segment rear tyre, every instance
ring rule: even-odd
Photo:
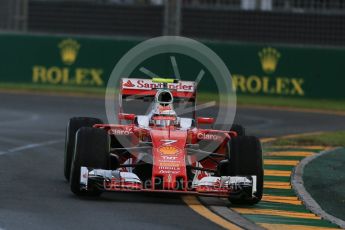
[[[76,118],[71,118],[68,124],[66,129],[65,144],[64,165],[64,175],[67,181],[69,181],[71,168],[71,164],[74,152],[75,144],[75,140],[77,131],[82,127],[91,127],[96,124],[103,124],[103,121],[99,119],[95,118],[81,117],[74,117]]]
[[[261,144],[258,138],[251,136],[239,136],[231,140],[231,145],[230,158],[228,166],[228,174],[231,176],[236,176],[257,175],[257,190],[254,194],[254,196],[251,196],[251,191],[248,192],[249,194],[244,193],[241,197],[233,198],[229,197],[230,202],[234,204],[245,204],[252,205],[258,203],[262,199],[263,189],[263,177],[264,175]]]
[[[241,125],[237,124],[233,124],[230,130],[231,131],[235,131],[238,135],[239,136],[245,136],[245,128]]]
[[[82,166],[87,167],[99,169],[108,169],[110,162],[110,140],[109,136],[105,130],[87,127],[81,127],[77,133],[76,137],[76,141],[75,150],[72,163],[70,179],[70,185],[71,191],[75,194],[79,196],[87,195],[88,196],[97,196],[101,194],[101,191],[89,184],[88,191],[80,190],[80,170]]]
[[[236,124],[232,124],[230,131],[235,132],[237,133],[237,137],[241,136],[245,136],[245,129],[242,125]],[[218,175],[223,175],[224,173],[224,172],[228,171],[227,168],[228,167],[227,165],[229,161],[227,160],[223,160],[221,163],[220,161],[217,167]],[[219,148],[214,152],[217,153],[222,154],[226,153],[229,157],[230,155],[230,146],[228,141],[226,148],[222,150],[223,149]]]

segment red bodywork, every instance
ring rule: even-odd
[[[229,192],[216,187],[210,191],[210,187],[205,187],[203,191],[201,186],[198,191],[192,190],[187,186],[188,180],[186,162],[186,158],[190,160],[193,166],[197,161],[195,157],[187,155],[186,144],[196,144],[201,140],[206,140],[220,143],[216,153],[227,155],[227,143],[231,137],[237,136],[236,132],[207,129],[202,129],[194,128],[190,130],[180,130],[173,126],[162,128],[152,126],[149,130],[137,127],[133,124],[127,125],[98,124],[93,127],[104,129],[111,135],[120,136],[125,136],[133,146],[137,146],[140,141],[148,141],[152,142],[152,155],[153,157],[152,182],[158,177],[164,179],[163,188],[156,189],[154,184],[149,188],[139,188],[138,185],[120,186],[114,186],[108,190],[115,191],[129,191],[164,192],[198,194],[202,192],[207,196],[216,196],[227,197]],[[207,159],[200,161],[205,169],[215,170],[218,163]],[[178,191],[173,189],[177,187],[177,179],[182,179],[184,184],[183,189]],[[120,164],[124,164],[129,158],[120,158]],[[208,175],[204,173],[200,173],[198,179],[201,179]],[[136,154],[132,154],[134,157]]]
[[[183,98],[196,104],[196,86],[194,82],[182,81],[164,85],[160,83],[154,83],[150,80],[144,79],[130,79],[126,78],[121,80],[120,97],[120,104],[119,125],[102,124],[98,124],[93,127],[103,129],[107,131],[109,135],[121,136],[125,136],[130,145],[123,147],[128,148],[137,146],[142,142],[148,142],[152,143],[152,156],[153,160],[152,177],[152,183],[157,178],[163,178],[163,186],[157,189],[154,182],[149,188],[139,188],[137,184],[130,185],[124,184],[120,181],[115,181],[108,185],[109,190],[114,191],[123,191],[160,192],[198,194],[203,193],[204,196],[228,197],[230,191],[219,188],[201,187],[197,190],[188,188],[187,161],[193,166],[200,163],[203,168],[215,171],[219,161],[226,157],[211,160],[207,158],[200,160],[195,156],[187,154],[187,145],[197,144],[200,141],[208,141],[219,144],[216,153],[226,156],[228,146],[227,144],[231,137],[237,136],[236,132],[209,129],[202,129],[195,127],[185,130],[180,129],[173,126],[168,126],[163,128],[152,126],[148,128],[141,128],[134,124],[135,114],[122,114],[122,100],[129,96],[154,96],[159,88],[168,88],[171,92],[174,98]],[[213,118],[197,118],[194,110],[193,117],[196,122],[206,124],[211,124],[214,122]],[[120,164],[125,165],[128,161],[129,157],[119,156]],[[196,174],[199,180],[208,175],[205,171],[198,171],[202,173]],[[183,189],[175,190],[179,180],[183,180]],[[134,164],[139,153],[131,152]],[[121,124],[123,120],[129,120],[133,123],[125,125]],[[159,117],[155,119],[168,119]],[[122,168],[126,171],[126,166]]]
[[[152,182],[157,177],[162,177],[164,182],[163,185],[163,189],[172,189],[176,187],[176,178],[182,178],[185,183],[188,181],[186,169],[186,154],[185,147],[187,139],[187,131],[175,130],[172,126],[169,130],[159,129],[154,129],[150,131],[153,147],[153,161]],[[172,143],[164,142],[164,140],[173,140],[177,142]],[[186,185],[183,187],[187,187],[187,183]]]

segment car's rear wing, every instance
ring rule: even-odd
[[[121,78],[121,87],[120,91],[123,98],[129,96],[137,96],[141,97],[150,96],[154,96],[158,89],[166,88],[170,90],[174,98],[184,98],[190,100],[196,100],[196,85],[194,81],[186,81],[171,79],[158,78],[148,79],[126,78]]]

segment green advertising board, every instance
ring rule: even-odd
[[[345,80],[344,76],[345,60],[345,49],[324,48],[316,47],[298,47],[271,45],[235,43],[205,42],[205,44],[219,55],[229,69],[232,75],[233,85],[239,94],[281,96],[315,98],[322,98],[345,99],[345,94],[343,87]],[[106,87],[111,71],[124,54],[143,40],[68,36],[19,35],[15,34],[0,34],[0,83],[13,83],[43,85],[90,87]],[[201,69],[205,70],[205,74],[200,85],[200,91],[217,92],[213,79],[218,76],[211,76],[206,67],[186,56],[175,54],[170,50],[169,53],[153,57],[140,64],[136,70],[132,72],[132,77],[149,77],[139,70],[142,66],[162,77],[175,77],[171,61],[172,55],[176,59],[182,79],[189,80],[194,80]]]

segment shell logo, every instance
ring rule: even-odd
[[[158,151],[162,154],[167,155],[175,155],[179,153],[180,151],[181,150],[173,146],[163,146],[159,148],[158,147]]]

